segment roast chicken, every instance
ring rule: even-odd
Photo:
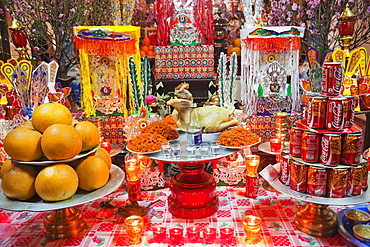
[[[240,122],[232,117],[234,109],[224,107],[212,106],[208,106],[200,107],[192,109],[190,107],[193,102],[193,98],[191,94],[187,89],[189,88],[189,84],[183,83],[175,88],[175,97],[167,102],[167,104],[173,107],[172,118],[176,123],[179,129],[186,131],[186,129],[190,121],[190,113],[192,119],[196,119],[200,123],[203,128],[203,132],[211,133],[215,132],[219,132],[224,130],[232,126],[238,125]]]

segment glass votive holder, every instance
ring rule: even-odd
[[[200,237],[200,229],[199,227],[195,225],[191,225],[186,228],[187,236],[188,239],[190,243],[195,243],[199,241]]]
[[[168,143],[163,143],[161,146],[161,148],[162,154],[164,158],[170,158],[171,156],[171,145]]]
[[[220,227],[220,237],[223,243],[227,245],[232,243],[234,236],[234,228],[232,226],[228,225],[224,225]]]
[[[178,159],[180,158],[181,146],[179,143],[175,143],[170,145],[171,147],[171,153],[173,158]]]
[[[261,227],[262,221],[260,217],[253,215],[245,215],[242,220],[243,226],[244,231],[246,235],[246,239],[245,240],[247,244],[252,244],[250,245],[256,244],[259,242],[259,238]]]
[[[277,139],[271,139],[270,142],[270,151],[276,153],[277,153],[281,151],[282,145],[281,140]]]
[[[102,142],[100,145],[101,148],[104,148],[110,155],[111,149],[111,143],[109,142]]]
[[[213,142],[210,142],[211,154],[214,155],[219,155],[220,153],[220,151],[221,147],[219,143],[215,141],[211,141]]]
[[[129,237],[129,243],[132,245],[136,245],[141,243],[142,239],[142,234],[144,226],[144,220],[142,217],[135,215],[134,215],[126,218],[124,222],[125,224],[126,231]]]
[[[183,228],[179,226],[174,226],[176,227],[172,227],[169,231],[170,239],[172,244],[178,244],[182,242],[184,237],[183,234],[184,230]]]
[[[216,238],[216,228],[212,226],[207,226],[203,228],[203,237],[206,245],[207,244],[213,244]]]
[[[202,143],[200,146],[200,153],[202,158],[207,158],[209,156],[210,146],[208,143]]]
[[[164,242],[164,241],[166,238],[167,229],[166,226],[162,225],[158,225],[154,226],[152,231],[153,233],[153,239],[157,242]]]
[[[187,144],[185,148],[185,149],[187,156],[188,159],[195,159],[196,151],[196,145],[194,144]]]

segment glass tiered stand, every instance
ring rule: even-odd
[[[310,235],[318,237],[329,237],[335,235],[337,231],[337,227],[338,223],[337,214],[327,206],[342,205],[352,205],[370,202],[370,190],[364,191],[361,195],[342,198],[335,198],[311,196],[311,195],[294,191],[288,186],[281,183],[279,179],[280,175],[280,163],[278,163],[273,166],[269,165],[262,170],[260,174],[274,189],[289,196],[306,202],[307,204],[300,207],[296,213],[294,224],[299,230]],[[316,165],[328,168],[330,167],[315,163],[308,163],[299,158],[291,157],[291,158],[307,165]],[[265,150],[269,148],[268,144],[261,144],[259,147],[260,151],[269,152]],[[347,131],[362,131],[357,125],[354,125],[353,129]],[[302,124],[301,128],[305,128]],[[369,177],[367,182],[369,185]]]
[[[91,192],[87,192],[79,189],[71,199],[57,202],[45,202],[37,196],[34,197],[29,200],[25,201],[12,200],[5,195],[0,186],[0,208],[3,209],[13,211],[34,211],[38,212],[45,211],[50,211],[44,218],[44,227],[43,232],[44,236],[50,239],[59,239],[73,237],[85,231],[86,225],[81,210],[74,207],[102,197],[109,194],[118,188],[122,184],[124,177],[124,171],[113,163],[110,172],[110,176],[108,182],[101,188]],[[36,161],[33,165],[38,165]]]

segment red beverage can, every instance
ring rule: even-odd
[[[340,131],[344,130],[347,111],[347,104],[345,103],[346,99],[345,97],[329,97],[327,103],[327,108],[326,125],[327,130]]]
[[[362,180],[363,176],[362,169],[362,165],[359,165],[349,168],[347,179],[346,194],[349,196],[356,196],[361,194],[362,188]]]
[[[289,171],[290,167],[290,162],[291,160],[289,155],[282,155],[280,161],[280,181],[285,185],[289,185],[290,179],[290,175]]]
[[[246,187],[245,196],[251,198],[255,198],[257,197],[259,184],[258,176],[250,176],[246,175]]]
[[[128,198],[129,200],[133,200],[137,201],[141,200],[141,183],[140,178],[139,180],[133,181],[127,181],[127,186]]]
[[[367,190],[368,188],[368,179],[369,165],[368,161],[366,161],[360,164],[362,164],[362,184],[361,189],[363,190]]]
[[[328,173],[326,168],[312,165],[308,167],[307,184],[307,193],[314,196],[322,197],[326,195],[327,185],[327,179]]]
[[[301,152],[302,160],[308,162],[319,162],[320,147],[321,141],[321,136],[319,133],[307,131],[304,131],[302,135],[302,147]]]
[[[342,85],[343,72],[342,63],[338,62],[327,62],[329,63],[324,63],[323,67],[322,84],[322,93],[326,93],[325,94],[334,96],[339,95],[341,91]]]
[[[300,129],[296,127],[292,127],[290,131],[290,154],[295,157],[301,157],[302,138],[303,130]]]
[[[307,107],[306,120],[307,125],[312,128],[325,128],[325,126],[326,120],[325,122],[327,107],[327,98],[322,96],[313,96],[309,99]]]
[[[290,188],[295,191],[300,192],[306,192],[307,188],[307,174],[308,166],[302,163],[292,160],[292,162],[290,162]]]
[[[341,151],[342,139],[341,134],[323,134],[322,137],[321,142],[320,163],[327,165],[335,166],[340,164],[341,158]]]
[[[360,164],[361,162],[361,158],[363,142],[362,134],[361,132],[357,132],[355,133],[348,133],[344,136],[342,146],[342,163],[351,165],[354,164]]]
[[[345,123],[345,127],[348,128],[352,127],[354,123],[355,115],[355,110],[358,105],[358,96],[346,95],[347,107],[347,111]]]
[[[331,168],[329,171],[328,177],[327,192],[327,196],[333,198],[344,198],[346,195],[346,187],[347,181],[348,169],[346,168]]]

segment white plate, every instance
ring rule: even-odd
[[[11,160],[18,163],[22,164],[26,164],[40,166],[45,166],[57,163],[65,163],[73,161],[79,159],[88,155],[94,152],[99,148],[100,148],[100,145],[97,145],[95,148],[82,152],[76,156],[72,158],[68,159],[60,160],[48,160],[30,161],[20,161],[12,159]],[[45,159],[47,158],[45,157],[44,157]]]
[[[161,150],[154,151],[150,152],[138,152],[132,151],[126,146],[127,151],[131,152],[131,153],[144,155],[148,154],[152,154],[160,152]]]

